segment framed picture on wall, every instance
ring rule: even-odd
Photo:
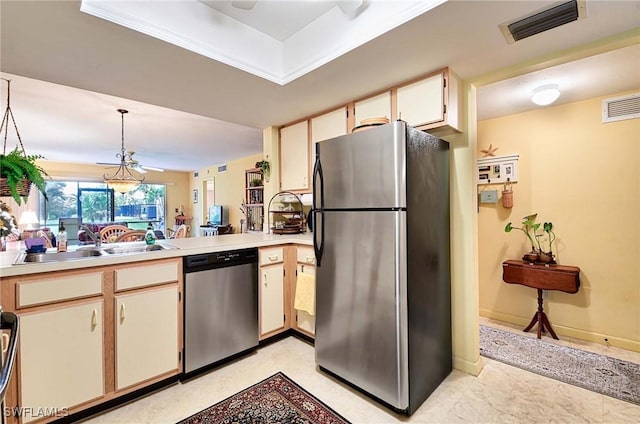
[[[198,191],[199,190],[195,189],[193,191],[193,204],[198,203]]]

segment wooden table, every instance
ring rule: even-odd
[[[554,339],[558,339],[543,309],[543,290],[557,290],[569,293],[577,293],[580,285],[579,276],[580,269],[578,267],[559,265],[546,265],[532,264],[517,260],[508,260],[503,263],[503,281],[512,284],[518,284],[537,289],[538,293],[538,310],[534,315],[530,323],[523,331],[528,332],[537,322],[538,326],[537,336],[540,340],[542,333],[546,328]]]

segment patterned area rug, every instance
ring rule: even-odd
[[[283,374],[280,372],[178,423],[179,424],[205,424],[258,423],[265,424],[269,423],[320,424],[348,424],[350,423],[326,405],[311,395]]]
[[[640,405],[640,365],[622,360],[544,341],[489,327],[480,325],[480,354],[484,356],[516,367],[622,400]]]

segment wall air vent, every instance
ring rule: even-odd
[[[227,164],[224,164],[217,167],[217,172],[219,173],[223,173],[227,171]]]
[[[560,26],[586,17],[586,0],[573,0],[564,2],[509,23],[501,24],[500,28],[508,43],[510,44],[523,39],[549,30]]]
[[[640,118],[640,93],[633,93],[633,94],[612,98],[602,100],[602,119],[603,123],[612,122],[629,119]]]

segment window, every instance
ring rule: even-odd
[[[45,202],[42,195],[40,201],[40,214],[41,226],[49,227],[55,235],[58,230],[58,223],[60,218],[79,218],[82,223],[96,223],[119,222],[126,223],[131,229],[145,229],[150,221],[155,229],[165,231],[166,202],[165,201],[166,189],[164,185],[154,184],[141,184],[134,190],[126,194],[115,193],[105,183],[68,181],[46,181],[46,192],[49,201]]]

